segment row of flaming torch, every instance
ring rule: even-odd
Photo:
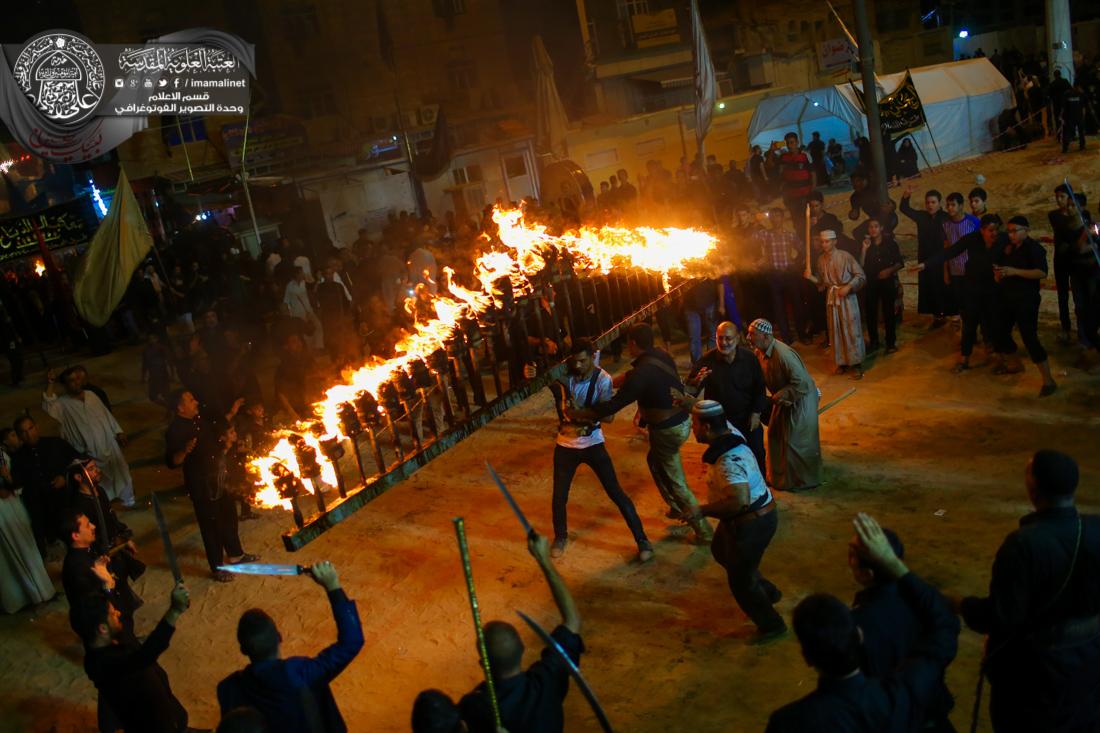
[[[476,257],[474,271],[480,289],[463,288],[446,269],[436,294],[421,289],[405,306],[417,315],[412,331],[396,345],[397,357],[374,361],[343,375],[344,381],[328,388],[323,399],[313,405],[313,416],[289,430],[276,431],[274,447],[249,461],[257,486],[254,501],[261,506],[291,510],[298,531],[317,518],[302,504],[312,498],[320,517],[374,484],[435,444],[442,450],[462,437],[440,447],[441,438],[469,432],[471,419],[489,405],[515,393],[522,382],[522,365],[534,361],[546,368],[546,352],[531,345],[557,341],[563,325],[571,335],[599,334],[670,291],[670,276],[690,276],[712,269],[717,239],[702,230],[610,227],[584,228],[555,236],[541,225],[525,221],[522,210],[497,210],[492,215],[498,231],[495,239],[483,234],[484,250]],[[362,485],[349,490],[340,466],[349,442]],[[329,505],[324,493],[335,489],[340,498]],[[501,375],[500,363],[508,362],[507,390]],[[497,395],[490,401],[485,379],[490,379]],[[364,459],[363,443],[372,459]]]

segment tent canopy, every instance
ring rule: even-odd
[[[934,164],[991,151],[996,120],[1002,111],[1016,106],[1010,84],[985,57],[910,69],[929,124],[911,135],[930,162]],[[852,144],[856,137],[867,134],[867,124],[851,85],[846,83],[766,98],[758,106],[749,125],[749,143],[767,148],[773,140],[781,141],[787,132],[795,130],[803,140],[809,139],[812,132],[819,132],[824,140],[834,138],[843,143]],[[878,77],[878,98],[888,96],[904,82],[905,72]]]

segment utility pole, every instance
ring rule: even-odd
[[[1052,76],[1054,70],[1060,70],[1062,77],[1072,84],[1075,80],[1071,30],[1071,20],[1068,0],[1046,0],[1046,20],[1048,47],[1048,56],[1049,68]]]
[[[866,6],[866,0],[854,0],[853,5],[856,21],[863,90],[865,102],[872,159],[872,184],[880,202],[887,202],[885,159],[876,85],[875,81],[873,43]],[[1052,3],[1057,0],[1047,0]]]

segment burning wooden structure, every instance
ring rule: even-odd
[[[669,276],[701,264],[714,252],[715,238],[695,230],[583,230],[562,236],[549,235],[540,227],[525,224],[519,212],[496,212],[500,236],[476,261],[481,291],[467,290],[446,279],[438,294],[408,305],[417,315],[417,329],[399,345],[401,356],[359,369],[343,384],[333,386],[315,407],[316,419],[299,423],[296,432],[281,431],[275,449],[251,462],[258,482],[257,504],[289,508],[295,525],[282,535],[287,551],[295,551],[345,519],[391,487],[504,412],[562,376],[565,366],[550,351],[562,352],[564,335],[589,336],[601,349],[619,337],[621,330],[673,304],[689,280],[670,288]],[[535,364],[536,377],[524,378],[524,366]]]

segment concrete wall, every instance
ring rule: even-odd
[[[693,111],[688,107],[635,116],[617,123],[588,127],[572,131],[567,138],[569,157],[589,175],[597,192],[599,180],[606,180],[620,168],[626,168],[634,182],[644,172],[646,160],[658,160],[669,170],[676,169],[683,154],[692,160],[696,151]],[[742,166],[748,157],[747,130],[756,104],[768,93],[788,90],[775,88],[765,91],[724,98],[718,101],[726,107],[716,110],[705,143],[705,153],[715,155],[724,166],[733,158]]]

